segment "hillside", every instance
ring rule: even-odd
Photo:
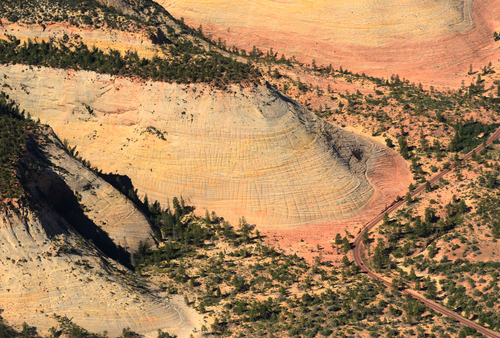
[[[467,0],[431,1],[357,1],[353,2],[337,1],[240,1],[236,3],[229,1],[160,1],[159,3],[176,17],[182,17],[193,27],[202,26],[204,32],[215,40],[221,39],[230,48],[234,46],[249,53],[254,46],[266,52],[272,48],[279,58],[282,53],[310,65],[314,59],[319,66],[331,64],[336,68],[343,67],[358,73],[365,72],[373,76],[388,78],[394,74],[414,82],[442,89],[458,89],[471,64],[476,67],[498,59],[499,53],[497,44],[492,39],[493,34],[500,26],[497,15],[500,5],[499,1],[471,1]]]
[[[17,191],[2,186],[2,202],[0,222],[0,243],[2,272],[0,276],[0,301],[3,318],[10,324],[28,323],[44,333],[57,322],[56,316],[65,316],[89,330],[117,335],[126,327],[150,336],[159,329],[184,330],[195,325],[175,306],[148,293],[141,279],[135,276],[115,259],[130,265],[130,250],[137,251],[139,241],[151,240],[152,229],[148,221],[136,207],[117,191],[68,154],[51,129],[23,119],[2,96],[0,113],[3,133],[22,132],[17,139],[22,149],[20,153],[4,154],[11,164],[10,168],[2,161],[2,174],[12,175],[17,182]]]
[[[30,111],[44,123],[50,124],[59,135],[78,147],[82,156],[106,172],[118,172],[131,178],[141,193],[163,204],[175,196],[181,195],[198,206],[224,214],[233,222],[243,215],[251,222],[264,226],[289,227],[330,219],[335,220],[349,217],[359,211],[373,197],[373,189],[364,176],[379,155],[373,144],[326,124],[277,92],[263,87],[244,89],[233,87],[227,92],[213,90],[205,86],[182,86],[148,82],[140,82],[89,73],[71,73],[46,69],[32,70],[22,66],[3,68],[1,73],[9,95],[25,109]],[[301,163],[312,163],[305,171]]]
[[[498,141],[485,143],[500,125],[500,74],[495,73],[498,65],[497,1],[372,2],[278,1],[226,2],[126,0],[8,0],[0,3],[0,108],[0,211],[0,262],[5,268],[0,278],[0,337],[8,331],[12,336],[93,337],[249,336],[290,337],[462,337],[479,335],[473,328],[499,331],[498,273],[499,157]],[[431,308],[410,296],[418,294],[443,306]],[[467,152],[480,146],[470,159],[461,161]],[[177,21],[165,8],[187,18]],[[439,180],[433,175],[447,173]]]

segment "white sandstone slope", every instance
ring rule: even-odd
[[[0,67],[0,75],[6,92],[33,116],[50,125],[61,139],[66,138],[72,146],[77,145],[81,156],[105,171],[129,176],[141,195],[147,194],[150,201],[159,200],[164,207],[172,197],[181,195],[200,210],[213,210],[234,223],[243,215],[251,222],[270,227],[289,227],[324,221],[345,219],[359,212],[369,201],[374,192],[365,175],[380,152],[372,144],[341,129],[327,124],[274,89],[263,86],[248,88],[233,85],[226,91],[216,90],[202,84],[184,85],[140,81],[87,72],[78,72],[16,65]]]
[[[54,315],[72,318],[73,322],[92,332],[107,331],[110,336],[119,336],[126,327],[147,337],[156,337],[158,328],[186,338],[198,324],[184,315],[182,310],[163,299],[157,297],[138,287],[142,282],[128,270],[103,254],[101,250],[90,244],[71,224],[76,221],[75,217],[87,217],[96,222],[107,218],[112,227],[107,227],[110,237],[126,238],[131,247],[140,239],[149,238],[151,230],[146,220],[120,193],[95,176],[53,143],[49,143],[43,150],[46,159],[40,170],[31,172],[26,186],[32,197],[20,208],[9,207],[0,211],[0,306],[3,318],[11,325],[19,325],[24,322],[36,327],[42,333],[46,333],[49,328],[57,325]],[[83,192],[81,201],[101,214],[91,212],[66,219],[55,211],[61,202],[56,199],[59,194],[69,199],[68,191],[90,184],[93,188],[88,189],[90,197]]]
[[[134,204],[112,186],[79,163],[71,158],[62,148],[49,144],[48,151],[51,155],[51,161],[54,165],[54,169],[68,187],[78,195],[86,217],[108,234],[114,243],[126,249],[137,251],[140,241],[149,240],[150,243],[154,241],[153,232],[147,218],[136,208]],[[50,189],[50,181],[38,183],[45,189]],[[59,198],[66,198],[56,189],[52,195],[60,195]]]
[[[127,275],[121,275],[109,260],[100,256],[98,252],[67,226],[65,221],[49,210],[27,212],[21,216],[9,211],[0,217],[0,299],[3,318],[10,324],[19,325],[26,321],[43,332],[56,325],[55,321],[50,320],[54,314],[73,318],[73,322],[92,332],[101,332],[105,331],[114,336],[120,335],[123,328],[129,327],[134,331],[154,337],[158,329],[174,332],[186,324],[181,312],[166,301],[142,294],[126,283]]]

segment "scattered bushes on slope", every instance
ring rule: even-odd
[[[106,27],[126,31],[135,31],[137,27],[154,26],[165,22],[165,18],[172,19],[170,15],[159,5],[151,0],[126,1],[128,8],[127,14],[121,13],[113,7],[104,5],[96,0],[27,0],[23,1],[13,0],[3,0],[0,4],[0,17],[4,17],[11,22],[20,22],[28,24],[38,24],[45,25],[60,22],[68,22],[75,26],[90,26],[94,28]]]
[[[216,52],[206,52],[189,41],[182,41],[170,46],[168,52],[172,56],[168,58],[155,57],[151,60],[139,57],[137,53],[129,52],[122,56],[119,51],[113,50],[106,52],[94,47],[90,48],[81,42],[71,43],[65,35],[61,40],[37,43],[30,41],[22,43],[16,38],[11,36],[8,40],[0,40],[0,64],[23,64],[58,68],[93,71],[112,75],[133,76],[148,80],[182,83],[194,83],[199,82],[212,83],[219,88],[231,83],[257,82],[259,77],[259,72],[254,66],[248,65],[223,56]]]
[[[500,198],[495,197],[490,195],[488,195],[479,201],[476,212],[478,216],[482,219],[482,221],[489,225],[491,229],[492,235],[496,238],[500,238]]]
[[[486,140],[488,135],[496,130],[500,125],[500,124],[486,124],[476,121],[470,120],[472,121],[463,121],[459,122],[454,126],[455,132],[455,136],[451,141],[449,145],[449,150],[453,152],[463,151],[465,154],[479,145],[485,140]],[[482,134],[484,135],[480,138],[477,137]]]

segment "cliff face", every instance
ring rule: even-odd
[[[81,155],[106,172],[119,173],[130,177],[141,195],[147,193],[150,200],[159,200],[164,207],[172,197],[181,195],[199,208],[213,210],[235,223],[243,215],[251,222],[270,227],[288,227],[329,220],[345,219],[359,212],[375,192],[365,177],[378,153],[372,144],[349,133],[325,123],[273,89],[263,86],[245,88],[235,85],[224,91],[213,90],[204,85],[181,86],[174,84],[143,82],[86,72],[78,72],[21,66],[0,67],[0,75],[5,83],[4,90],[24,108],[44,123],[50,124],[59,136],[69,140],[70,145],[77,145]]]
[[[101,230],[105,232],[114,243],[125,249],[136,251],[140,241],[153,241],[153,232],[147,219],[127,198],[105,181],[94,174],[77,161],[71,158],[64,150],[52,144],[48,146],[54,170],[61,179],[57,181],[46,179],[42,179],[39,184],[49,197],[58,212],[64,215],[67,220],[75,222],[76,217],[68,211],[68,202],[74,192],[78,197],[78,202],[82,208],[84,217],[88,219],[87,223],[93,223]],[[83,222],[72,225],[82,232],[87,225]],[[89,231],[92,236],[99,236],[94,234]]]
[[[95,176],[78,162],[57,146],[58,141],[48,134],[54,141],[31,155],[41,164],[36,171],[31,171],[30,178],[25,187],[30,193],[29,203],[24,202],[20,208],[7,207],[0,211],[0,300],[3,318],[10,324],[19,325],[25,321],[38,328],[39,332],[44,332],[56,324],[53,315],[66,316],[89,331],[99,332],[106,331],[112,336],[119,336],[125,327],[154,338],[159,328],[175,334],[177,329],[190,329],[192,324],[187,321],[180,310],[166,302],[136,289],[140,281],[122,266],[104,255],[102,251],[109,251],[110,247],[126,238],[130,248],[136,248],[138,240],[149,239],[151,231],[148,222],[137,209],[108,184]],[[100,249],[89,243],[88,238],[98,245],[105,244]],[[75,208],[74,202],[78,200],[82,208]]]

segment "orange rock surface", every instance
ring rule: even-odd
[[[205,33],[212,36],[215,41],[219,38],[227,41],[228,46],[234,46],[250,51],[254,45],[263,50],[272,49],[289,57],[293,55],[298,59],[310,63],[313,58],[320,64],[329,64],[356,72],[385,77],[397,74],[412,81],[434,86],[438,88],[459,87],[471,64],[477,69],[491,61],[495,63],[500,55],[497,43],[493,40],[493,33],[499,26],[500,0],[478,0],[417,1],[413,0],[391,1],[312,1],[308,0],[290,1],[283,0],[229,1],[176,0],[172,1],[158,0],[175,17],[184,17],[187,23],[197,27],[201,24]]]

